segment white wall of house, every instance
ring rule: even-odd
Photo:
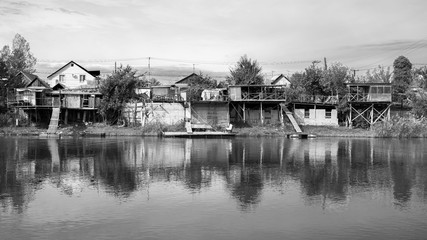
[[[330,113],[330,117],[326,117],[326,110],[324,109],[308,109],[310,115],[306,115],[305,111],[307,110],[303,109],[298,109],[298,108],[294,110],[294,116],[297,121],[300,125],[315,125],[334,126],[338,126],[337,110],[336,109],[332,109]]]
[[[281,78],[279,81],[274,84],[275,85],[285,85],[286,87],[290,87],[291,84],[290,81],[289,81],[285,78]]]
[[[52,87],[58,83],[62,83],[63,84],[68,88],[75,88],[79,87],[83,85],[87,85],[89,80],[89,82],[93,82],[96,78],[94,77],[86,71],[77,65],[73,63],[68,63],[65,67],[48,78],[48,84]],[[84,78],[84,80],[81,79]]]

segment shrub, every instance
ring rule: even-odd
[[[377,137],[397,137],[401,138],[420,137],[427,137],[427,121],[425,118],[405,117],[394,116],[388,121],[380,122],[374,125],[373,129]]]

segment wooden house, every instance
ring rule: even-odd
[[[36,79],[40,79],[38,76],[24,71],[20,71],[19,73],[12,78],[11,77],[10,82],[13,82],[23,84],[21,85],[25,86],[32,82]]]
[[[365,127],[365,125],[370,127],[374,124],[379,121],[390,119],[390,109],[392,101],[392,87],[391,83],[351,83],[347,84],[348,90],[347,100],[350,106],[350,110],[347,119],[347,123],[350,127],[355,126]]]
[[[283,85],[233,85],[229,87],[229,97],[231,101],[285,101],[287,96],[285,88],[288,88]]]
[[[15,94],[8,99],[9,106],[10,105],[25,107],[52,107],[52,102],[49,96],[51,90],[48,84],[42,80],[36,77],[24,87],[26,88],[19,88],[15,89]]]
[[[391,102],[392,92],[392,88],[390,83],[352,83],[347,85],[349,90],[348,101],[353,102]]]
[[[61,108],[61,112],[63,112],[60,117],[62,121],[66,124],[70,121],[73,122],[95,122],[98,120],[99,116],[97,112],[99,106],[100,106],[102,95],[97,89],[93,88],[89,88],[87,89],[61,89],[53,91],[50,94],[52,98],[53,106]]]
[[[195,79],[197,79],[201,77],[197,74],[193,73],[181,79],[174,83],[177,84],[189,84]]]
[[[168,102],[185,101],[186,99],[186,95],[185,91],[181,91],[181,87],[174,85],[163,85],[159,86],[152,86],[151,89],[151,98],[153,101],[157,101],[159,102],[163,101]]]
[[[77,88],[83,86],[97,86],[97,78],[100,74],[100,71],[89,71],[84,68],[75,62],[71,61],[53,73],[47,77],[48,79],[48,84],[52,87],[59,83],[64,85],[67,88]]]

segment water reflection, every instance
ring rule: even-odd
[[[255,210],[262,200],[266,191],[276,191],[286,194],[286,189],[292,186],[300,190],[301,198],[307,205],[327,208],[346,205],[352,195],[369,193],[373,196],[391,193],[396,207],[400,209],[408,208],[413,198],[426,202],[427,196],[426,148],[426,140],[352,139],[342,139],[292,140],[276,138],[215,140],[211,139],[192,140],[186,139],[133,138],[103,139],[52,139],[0,138],[0,201],[3,211],[22,213],[33,199],[36,192],[46,186],[53,186],[66,196],[77,196],[87,189],[96,189],[121,199],[131,198],[136,192],[149,189],[151,184],[164,182],[180,185],[191,194],[195,194],[222,186],[229,196],[235,200],[239,209],[243,211]]]

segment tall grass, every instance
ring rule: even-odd
[[[374,125],[373,128],[376,137],[391,137],[406,138],[427,137],[427,119],[423,118],[407,117],[394,116],[388,121],[380,122]]]

